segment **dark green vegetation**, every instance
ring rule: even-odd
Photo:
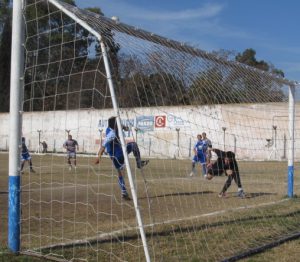
[[[101,32],[106,45],[109,49],[108,53],[118,100],[121,107],[193,105],[260,102],[279,102],[287,100],[280,86],[271,79],[263,77],[260,71],[250,71],[244,66],[229,66],[225,63],[228,59],[283,77],[285,73],[263,60],[257,61],[255,49],[247,49],[241,53],[229,56],[224,50],[214,52],[215,58],[201,57],[155,44],[151,41],[138,39],[129,34],[118,33],[112,28],[103,27]],[[65,15],[58,12],[50,5],[50,9],[39,1],[37,5],[33,4],[36,0],[28,0],[25,12],[27,20],[26,27],[25,82],[23,111],[41,111],[66,110],[84,108],[108,108],[112,107],[105,71],[98,41],[89,33],[71,20]],[[0,8],[0,93],[2,94],[0,104],[0,113],[9,111],[10,55],[11,51],[11,6],[8,0],[2,0]],[[102,11],[98,8],[86,8],[85,13],[91,12],[103,15]],[[76,5],[75,0],[64,0],[71,5]],[[130,51],[130,45],[136,47]],[[53,12],[48,17],[48,11]]]

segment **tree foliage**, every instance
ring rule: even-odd
[[[8,112],[9,110],[10,76],[10,64],[11,58],[10,60],[11,50],[11,37],[12,31],[11,33],[12,28],[11,21],[11,11],[8,0],[2,0],[0,6],[0,33],[1,31],[0,38],[0,112]]]
[[[274,67],[274,65],[270,64],[263,60],[258,61],[255,56],[256,56],[256,52],[254,49],[250,48],[243,51],[243,52],[238,54],[235,58],[236,61],[242,63],[259,69],[265,71],[272,73],[281,77],[284,77],[284,72],[281,70]]]
[[[227,66],[217,63],[211,63],[206,70],[201,71],[194,81],[189,91],[192,103],[209,104],[243,103],[279,102],[284,101],[285,96],[279,85],[270,78],[262,76],[262,75],[259,71],[249,70],[248,68],[240,66]],[[255,58],[256,52],[252,49],[246,49],[245,51],[235,56],[234,60],[240,63],[265,71],[275,74],[278,76],[283,77],[284,75],[283,71],[275,68],[272,64],[269,64],[263,60],[259,61]],[[233,57],[233,52],[221,50],[213,53],[218,57],[224,59],[229,59]]]
[[[246,67],[222,65],[216,61],[205,60],[201,58],[198,71],[191,65],[194,57],[174,50],[161,48],[138,57],[128,53],[121,52],[121,47],[115,39],[114,32],[105,27],[102,32],[103,39],[109,51],[109,58],[117,95],[121,107],[194,105],[255,102],[274,102],[283,101],[285,97],[281,90],[270,79],[262,77],[260,73],[253,71],[249,72]],[[56,8],[45,6],[38,9],[35,4],[25,10],[28,21],[26,25],[27,40],[25,44],[26,48],[26,63],[24,97],[24,111],[54,110],[66,110],[82,108],[107,108],[112,106],[99,42],[85,30],[65,15],[59,12],[52,12]],[[0,111],[9,111],[9,94],[11,31],[10,0],[2,0],[0,7],[0,90],[1,94]],[[283,71],[262,60],[257,60],[255,50],[251,48],[237,54],[233,51],[221,50],[212,53],[218,58],[234,61],[283,77]],[[104,15],[100,8],[87,8],[86,11]],[[67,3],[76,6],[75,0],[63,0]],[[29,4],[35,0],[27,0]]]
[[[50,6],[50,16],[46,15],[49,11],[47,6],[42,6],[38,9],[33,6],[26,10],[27,19],[34,22],[27,24],[27,39],[26,43],[27,57],[27,63],[24,104],[24,110],[34,111],[41,110],[64,110],[95,107],[96,108],[102,106],[104,97],[102,94],[106,92],[106,82],[103,75],[97,73],[98,70],[103,71],[103,65],[99,63],[99,57],[97,57],[97,50],[99,47],[97,40],[78,24],[74,22],[64,14],[59,12],[51,12],[56,9]],[[103,14],[100,8],[87,8],[86,11],[94,11],[101,15]],[[75,1],[66,1],[68,4],[75,5]]]

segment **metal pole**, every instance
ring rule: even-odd
[[[223,149],[225,152],[225,137],[226,127],[222,127],[223,133]]]
[[[286,146],[287,142],[286,139],[286,135],[284,132],[283,140],[284,144],[283,153],[283,157],[281,158],[286,159]]]
[[[125,139],[122,131],[121,133],[122,127],[116,97],[110,69],[108,58],[107,54],[106,47],[100,35],[99,35],[98,39],[100,42],[101,49],[104,63],[110,92],[113,105],[114,111],[117,117],[116,119],[118,128],[120,130],[119,135],[125,162],[128,177],[135,209],[136,213],[137,220],[143,244],[146,261],[151,262],[150,257],[143,224],[137,200],[137,196],[133,179],[133,177],[129,163],[129,160],[126,148]]]
[[[23,43],[24,37],[24,26],[22,13],[23,1],[19,0],[20,1],[13,1],[13,13],[12,36],[11,67],[11,76],[10,83],[11,81],[10,94],[10,126],[9,149],[9,190],[8,213],[8,246],[11,251],[15,253],[20,252],[20,159],[21,137],[22,115],[21,110],[23,81],[24,49]]]
[[[135,141],[137,145],[138,142],[138,134],[139,128],[136,127],[134,128],[135,132]]]
[[[177,154],[178,158],[180,155],[179,152],[180,154],[179,145],[179,136],[180,128],[176,128],[177,136]]]
[[[236,149],[237,139],[235,135],[233,135],[234,143],[234,152],[236,155]]]
[[[37,130],[38,134],[38,153],[40,153],[40,146],[41,142],[39,141],[41,141],[40,137],[41,139],[41,134],[39,134],[43,131],[41,130]]]
[[[53,147],[53,153],[56,153],[56,140],[54,138]]]
[[[288,197],[292,198],[293,196],[294,182],[294,137],[295,117],[295,86],[290,85],[292,86],[289,86],[289,127],[288,148],[288,187],[287,191]]]
[[[277,149],[277,127],[278,126],[274,125],[272,127],[274,131],[274,141],[273,145],[274,157],[275,161],[277,158],[277,153],[276,155],[277,151],[276,153]]]
[[[65,129],[65,132],[67,132],[67,139],[70,133],[70,130]]]

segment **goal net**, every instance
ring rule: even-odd
[[[208,53],[192,46],[174,41],[86,10],[55,0],[27,0],[24,8],[25,26],[25,61],[22,135],[32,157],[32,170],[26,160],[22,175],[21,232],[22,251],[63,260],[76,261],[142,261],[146,260],[181,261],[214,261],[244,253],[298,232],[299,201],[287,198],[287,161],[291,136],[289,129],[289,89],[296,84],[278,76],[227,59],[220,55]],[[127,128],[118,131],[123,147],[130,145],[133,152],[125,153],[124,182],[131,200],[122,199],[118,167],[116,153],[109,151],[103,154],[99,164],[95,164],[96,154],[103,143],[107,145],[111,116]],[[206,179],[202,170],[205,166],[204,157],[221,160],[212,170],[213,180]],[[65,152],[69,134],[79,145],[72,144],[78,155]],[[295,155],[299,155],[299,139],[295,132]],[[231,151],[231,155],[226,154],[231,164],[226,163],[223,152]],[[209,148],[204,132],[212,144],[212,154]],[[295,175],[295,193],[298,188],[298,179]],[[202,140],[197,141],[197,134],[202,134]],[[137,159],[137,147],[142,160]],[[194,151],[197,142],[197,159]],[[228,189],[223,189],[226,180]],[[300,129],[296,121],[295,130]]]

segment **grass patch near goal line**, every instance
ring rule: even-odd
[[[189,177],[190,160],[156,160],[152,159],[144,171],[145,182],[139,170],[134,170],[139,202],[148,242],[150,255],[154,260],[191,261],[216,261],[256,247],[295,232],[298,228],[300,212],[298,198],[290,200],[285,199],[286,191],[286,162],[240,162],[241,179],[246,193],[246,199],[236,198],[236,185],[233,184],[226,199],[219,199],[217,195],[226,179],[224,176],[216,177],[211,181],[204,180],[201,176]],[[142,243],[139,236],[132,202],[121,202],[115,173],[109,159],[104,159],[100,166],[94,166],[93,158],[79,157],[77,170],[69,172],[64,156],[33,155],[33,163],[37,172],[33,174],[26,171],[22,178],[22,249],[38,251],[46,255],[51,253],[65,259],[80,258],[103,261],[121,259],[129,261],[144,260]],[[1,210],[7,211],[7,154],[0,154],[1,172]],[[1,246],[6,247],[7,214],[1,213]],[[81,245],[62,246],[45,249],[39,248],[61,243],[71,243],[78,240],[84,241]],[[299,189],[297,177],[295,175],[295,193]],[[114,234],[98,237],[100,232],[105,233],[114,232]],[[102,214],[112,212],[117,219]]]

